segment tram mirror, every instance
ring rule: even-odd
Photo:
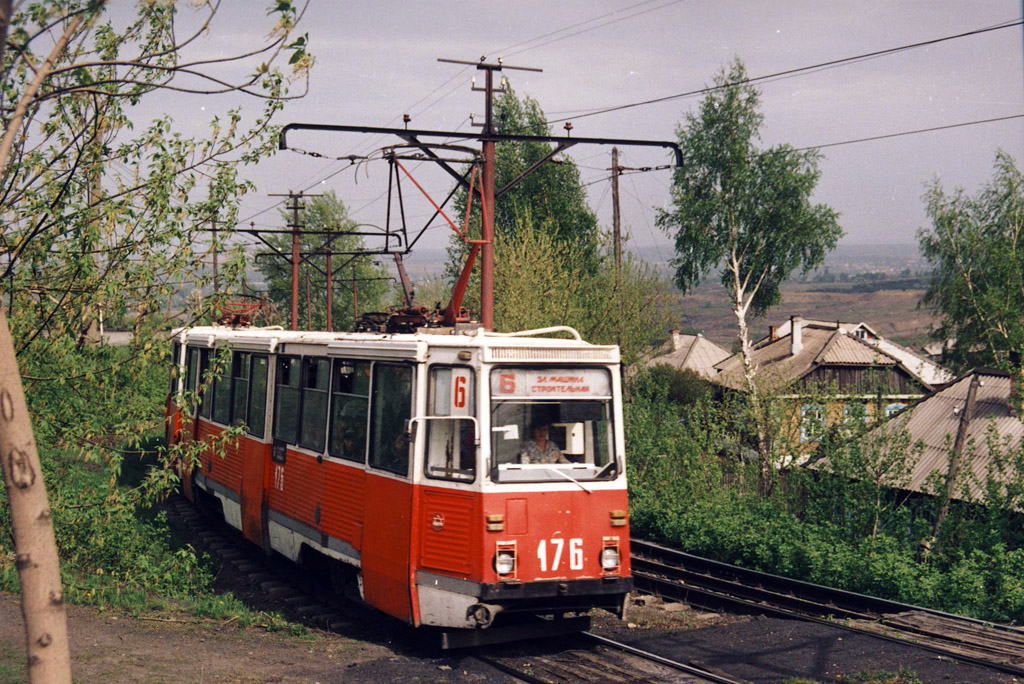
[[[492,427],[492,432],[498,432],[503,433],[503,439],[507,441],[512,440],[520,440],[519,431],[519,424],[510,424],[508,425]]]
[[[590,421],[601,421],[604,417],[604,408],[602,402],[588,401],[564,401],[559,404],[559,423],[570,423]]]

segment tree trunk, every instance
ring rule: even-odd
[[[10,510],[17,565],[22,594],[22,608],[26,629],[28,674],[30,682],[48,683],[70,682],[71,676],[68,637],[58,557],[50,510],[11,336],[6,319],[0,310],[0,456]]]
[[[756,371],[752,358],[752,348],[749,337],[749,330],[745,318],[749,305],[744,303],[744,293],[739,284],[738,271],[734,271],[734,305],[733,312],[737,321],[740,350],[744,376],[749,394],[757,440],[758,450],[760,482],[760,492],[766,496],[771,495],[773,475],[768,443],[766,419],[761,395],[756,380]]]

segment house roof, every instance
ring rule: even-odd
[[[751,359],[764,378],[775,384],[785,385],[803,377],[819,366],[888,366],[900,368],[929,388],[953,377],[945,369],[882,337],[865,323],[850,323],[810,320],[796,318],[773,329],[769,335],[755,343]],[[745,387],[742,358],[738,353],[716,363],[717,374],[714,379],[721,384],[738,389]],[[800,343],[794,351],[793,328],[794,321],[798,327]]]
[[[672,366],[681,370],[693,370],[709,380],[718,374],[714,368],[715,364],[730,356],[730,352],[724,349],[701,335],[681,334],[677,331],[673,331],[671,339],[664,344],[651,356],[643,361],[643,365],[650,367],[663,364]]]
[[[975,369],[947,384],[918,402],[895,418],[872,430],[868,436],[880,431],[882,437],[904,429],[909,433],[911,445],[921,441],[925,448],[913,468],[906,489],[927,493],[926,480],[936,470],[944,476],[948,472],[949,460],[958,429],[964,419],[969,389],[973,378],[977,381],[974,411],[966,425],[964,456],[961,462],[961,474],[953,498],[961,498],[960,486],[966,483],[973,499],[982,496],[987,471],[993,458],[988,439],[993,429],[1001,442],[1007,439],[1010,448],[1018,447],[1024,434],[1024,424],[1011,405],[1012,378],[1007,373],[986,369]]]

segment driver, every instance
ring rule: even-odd
[[[532,438],[524,442],[521,450],[520,459],[522,463],[571,463],[568,459],[563,455],[556,444],[548,439],[550,427],[548,423],[535,423],[532,427],[531,432]]]

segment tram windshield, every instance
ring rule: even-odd
[[[599,368],[497,368],[491,374],[491,421],[492,480],[500,482],[550,481],[587,481],[613,479],[618,473],[613,440],[611,381],[609,371]]]

